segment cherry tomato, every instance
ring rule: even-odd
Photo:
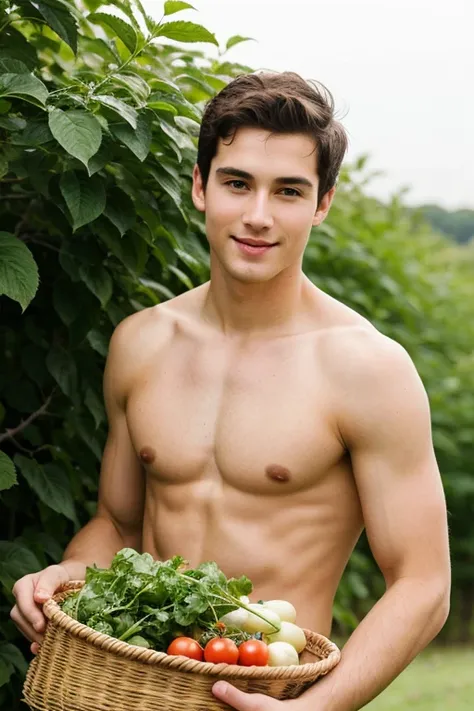
[[[203,661],[203,650],[197,641],[188,637],[178,637],[171,642],[167,650],[167,654],[172,655],[180,655],[199,661]]]
[[[239,647],[239,664],[245,666],[266,666],[269,658],[269,651],[268,646],[265,642],[253,639],[243,642]]]
[[[233,641],[227,638],[214,638],[208,642],[204,649],[204,658],[206,662],[216,663],[237,664],[239,656],[239,649]]]

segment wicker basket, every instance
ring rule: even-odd
[[[44,612],[49,621],[40,651],[29,667],[24,687],[24,699],[33,711],[183,711],[221,711],[230,707],[217,699],[211,692],[212,685],[219,679],[225,679],[243,691],[263,693],[279,699],[295,698],[322,676],[326,674],[339,662],[340,652],[336,645],[321,635],[305,630],[308,651],[315,657],[315,662],[289,667],[243,667],[235,665],[205,663],[134,646],[93,630],[66,615],[57,604],[83,584],[73,582],[66,586],[44,605]]]

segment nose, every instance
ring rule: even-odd
[[[249,197],[247,202],[246,202],[244,214],[242,216],[243,223],[248,227],[257,232],[269,228],[273,226],[273,219],[268,199],[266,195],[260,194],[255,194]]]

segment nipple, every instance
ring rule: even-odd
[[[284,483],[289,481],[291,477],[290,471],[286,468],[282,466],[273,464],[268,466],[265,470],[267,477],[277,482]]]
[[[140,450],[139,455],[141,460],[146,464],[150,464],[155,460],[156,454],[154,449],[150,447],[144,447]]]

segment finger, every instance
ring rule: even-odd
[[[52,565],[45,569],[39,576],[34,587],[34,600],[38,603],[43,603],[52,597],[58,588],[69,580],[69,576],[66,570],[60,565]]]
[[[35,655],[38,653],[40,646],[38,643],[34,642],[33,642],[30,647],[31,652]]]
[[[249,694],[241,691],[227,682],[220,681],[213,685],[212,690],[213,694],[218,698],[239,711],[259,711],[269,708],[270,698],[260,694]]]
[[[43,631],[45,624],[45,619],[40,607],[35,602],[33,598],[34,590],[34,582],[32,576],[27,576],[16,584],[13,591],[17,602],[16,606],[22,618],[27,622],[29,626],[33,627],[38,631]]]
[[[12,610],[10,614],[11,619],[23,635],[28,639],[33,642],[41,643],[43,639],[43,636],[37,632],[19,611],[18,606],[15,606]]]

